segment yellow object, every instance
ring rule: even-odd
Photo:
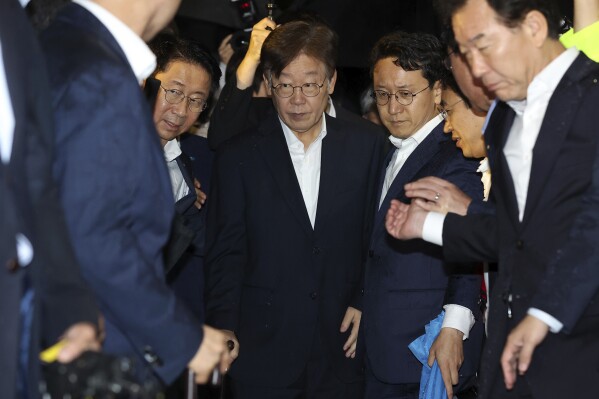
[[[575,46],[579,50],[585,53],[588,57],[596,62],[599,62],[599,21],[598,21],[577,32],[571,29],[560,37],[561,43],[567,48]]]
[[[40,353],[40,360],[43,362],[47,363],[51,363],[57,360],[58,355],[62,348],[65,346],[66,342],[65,340],[61,340],[54,345],[46,349]]]

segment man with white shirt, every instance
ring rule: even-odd
[[[551,1],[514,1],[457,0],[449,2],[456,39],[469,62],[473,72],[499,99],[485,132],[488,154],[493,174],[491,197],[497,208],[497,216],[470,215],[462,217],[450,213],[445,217],[398,203],[391,204],[386,227],[393,236],[403,238],[422,236],[427,240],[443,245],[446,256],[450,259],[499,261],[499,278],[492,293],[487,342],[482,372],[481,395],[494,398],[531,397],[536,398],[593,397],[599,388],[597,376],[599,313],[599,270],[596,253],[599,156],[597,149],[596,112],[599,102],[599,66],[575,49],[565,50],[556,37],[559,18]]]
[[[218,86],[220,71],[217,61],[196,43],[169,33],[161,33],[148,44],[157,57],[157,67],[153,74],[153,79],[145,82],[151,86],[150,98],[153,102],[153,118],[163,149],[171,182],[172,191],[175,201],[175,217],[165,255],[167,282],[202,321],[204,317],[204,286],[203,267],[205,232],[205,211],[196,193],[197,182],[193,172],[191,157],[197,154],[188,154],[183,151],[178,137],[189,130],[204,110]],[[203,140],[196,137],[190,139]]]
[[[259,126],[235,137],[220,147],[215,163],[208,217],[207,252],[207,321],[226,331],[236,343],[233,356],[237,356],[230,373],[236,398],[361,398],[363,393],[362,352],[356,348],[361,315],[363,264],[366,255],[378,168],[383,140],[366,120],[352,123],[325,115],[328,98],[335,88],[337,37],[326,25],[296,21],[278,26],[266,39],[261,51],[261,61],[272,104]]]
[[[53,171],[59,186],[59,195],[65,210],[68,228],[83,275],[97,297],[105,317],[106,333],[104,348],[107,353],[137,356],[140,378],[151,378],[153,373],[166,383],[171,382],[187,367],[196,372],[197,382],[206,381],[210,372],[225,351],[225,337],[219,332],[201,324],[165,284],[162,250],[168,236],[173,215],[173,198],[170,181],[147,102],[139,85],[156,67],[155,57],[144,42],[152,38],[172,17],[178,5],[176,0],[136,0],[124,2],[119,0],[77,0],[63,8],[42,35],[42,46],[45,52],[51,79],[56,131],[56,156]]]
[[[81,279],[79,268],[71,247],[51,171],[54,143],[47,77],[40,48],[34,33],[18,1],[14,0],[1,0],[0,5],[0,222],[0,354],[0,391],[5,398],[37,398],[40,369],[39,351],[55,344],[60,340],[65,344],[58,354],[58,361],[70,362],[84,350],[99,350],[98,323],[99,315],[93,296]]]
[[[388,156],[381,174],[377,191],[377,208],[366,271],[364,302],[364,333],[367,357],[366,398],[418,398],[422,365],[408,349],[410,343],[424,333],[424,326],[434,319],[445,309],[443,327],[430,352],[429,364],[436,360],[440,367],[449,397],[466,388],[475,374],[481,349],[482,329],[480,321],[471,332],[480,315],[478,307],[480,276],[456,274],[458,267],[445,262],[439,248],[420,240],[407,243],[390,240],[384,228],[384,215],[392,198],[405,198],[403,187],[405,183],[424,176],[436,176],[451,181],[473,197],[482,197],[482,186],[476,173],[477,163],[464,158],[448,136],[443,133],[443,119],[436,109],[441,100],[442,80],[448,72],[443,65],[443,53],[440,42],[432,35],[395,32],[380,39],[373,49],[371,59],[374,96],[382,122],[391,134],[390,139],[394,147]]]

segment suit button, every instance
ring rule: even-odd
[[[516,244],[516,248],[520,250],[523,249],[524,245],[524,244],[523,240],[517,240]]]
[[[144,358],[147,362],[153,366],[162,366],[163,363],[161,359],[154,353],[152,348],[150,346],[146,346],[144,349]]]
[[[314,290],[310,295],[310,298],[314,300],[317,298],[317,294]]]
[[[313,250],[313,254],[315,255],[319,255],[321,251],[320,248],[316,247],[314,247]]]
[[[368,252],[368,256],[371,258],[375,257],[374,256],[374,250],[369,250]]]
[[[7,259],[6,265],[5,263],[6,268],[10,273],[14,273],[18,270],[20,266],[18,261],[17,258],[12,258],[8,260]]]

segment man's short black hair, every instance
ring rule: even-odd
[[[261,52],[261,64],[266,75],[278,77],[285,67],[301,54],[303,54],[323,62],[326,68],[327,77],[331,78],[335,72],[338,50],[338,36],[333,30],[323,23],[296,20],[277,27],[265,40]]]
[[[435,36],[425,33],[409,33],[401,31],[397,31],[386,35],[377,41],[371,52],[370,63],[371,67],[370,72],[372,78],[375,64],[380,60],[387,58],[393,58],[396,65],[407,71],[421,70],[424,77],[428,82],[430,88],[438,81],[443,81],[448,72],[443,63],[445,51],[442,47],[440,42]]]
[[[547,20],[549,37],[553,39],[557,39],[559,34],[561,19],[558,6],[555,0],[486,0],[487,4],[496,12],[501,22],[508,27],[515,27],[519,25],[530,11],[536,10],[543,14]],[[454,14],[466,5],[469,0],[434,0],[434,6],[440,18],[443,25],[451,25],[451,19]]]
[[[169,64],[174,61],[180,61],[199,66],[209,74],[211,80],[210,97],[218,90],[221,73],[218,62],[205,50],[196,42],[175,35],[171,33],[162,32],[155,37],[149,44],[149,46],[156,56],[157,62],[157,66],[153,74],[153,76],[168,69]]]
[[[207,72],[211,79],[210,92],[207,99],[207,111],[200,114],[199,121],[203,123],[208,121],[211,109],[215,101],[214,96],[219,88],[219,82],[221,75],[221,71],[218,62],[204,49],[197,42],[183,38],[175,34],[168,31],[163,31],[148,43],[150,48],[156,56],[157,66],[151,77],[155,77],[158,73],[166,71],[170,63],[176,61],[180,61],[201,67]]]

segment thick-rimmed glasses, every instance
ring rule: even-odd
[[[327,78],[325,78],[321,84],[313,83],[305,83],[298,86],[294,86],[290,84],[282,83],[275,85],[270,84],[272,89],[276,95],[282,98],[287,98],[292,97],[294,93],[296,88],[299,88],[303,95],[310,97],[314,97],[318,95],[325,82]]]
[[[378,106],[384,106],[388,104],[391,96],[394,96],[398,103],[402,105],[407,106],[413,102],[413,98],[418,94],[429,88],[431,86],[428,86],[414,93],[408,90],[403,89],[398,91],[394,93],[390,93],[386,91],[382,90],[375,90],[371,95],[372,99],[373,97]]]
[[[161,86],[165,93],[165,99],[168,103],[173,104],[177,104],[181,103],[184,99],[188,99],[187,105],[189,110],[192,112],[200,113],[206,108],[207,104],[206,100],[199,98],[195,98],[185,95],[182,91],[175,89],[168,89]]]
[[[448,118],[449,114],[449,112],[451,112],[454,106],[463,101],[463,99],[459,99],[459,100],[448,106],[440,106],[439,109],[441,115],[445,120]]]

